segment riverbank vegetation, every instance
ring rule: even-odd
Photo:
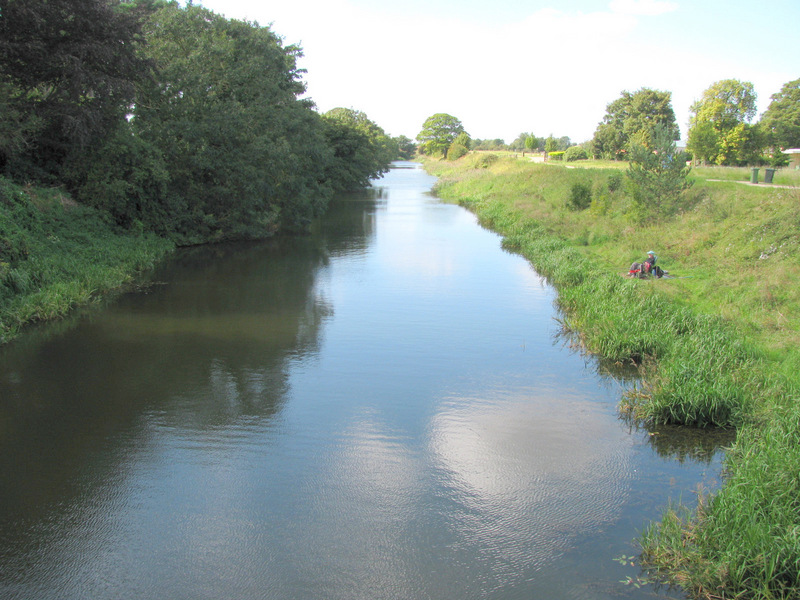
[[[387,171],[391,161],[411,152],[408,137],[391,138],[363,112],[339,107],[321,115],[304,95],[303,71],[296,66],[302,49],[284,45],[281,37],[266,26],[225,18],[197,5],[159,0],[28,0],[3,4],[0,14],[0,237],[0,339],[10,339],[22,324],[62,314],[67,307],[116,285],[171,246],[260,238],[284,231],[302,231],[324,210],[334,193],[361,188]]]
[[[620,405],[623,416],[648,426],[655,435],[663,424],[738,428],[737,442],[726,454],[725,485],[711,496],[702,495],[697,509],[675,506],[643,536],[644,558],[653,571],[699,597],[797,598],[800,591],[800,405],[797,394],[800,387],[800,291],[794,283],[800,272],[800,194],[797,187],[783,188],[744,184],[750,169],[729,170],[731,181],[719,181],[719,170],[694,169],[687,177],[688,187],[662,206],[637,200],[641,190],[620,163],[593,162],[592,168],[573,168],[476,152],[457,161],[425,160],[426,168],[440,178],[436,192],[443,198],[459,202],[473,210],[484,224],[504,235],[503,245],[528,257],[536,270],[558,288],[564,326],[585,348],[610,361],[638,366],[642,382],[624,396]],[[628,266],[654,248],[670,278],[640,280],[627,277]],[[774,181],[798,187],[800,180],[796,172],[779,172]]]
[[[99,298],[99,294],[131,283],[139,272],[148,270],[175,247],[172,241],[153,233],[124,231],[109,225],[107,215],[93,208],[79,206],[58,190],[16,185],[0,176],[0,344],[13,339],[25,324],[62,317],[77,305],[86,304]]]

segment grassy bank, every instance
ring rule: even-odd
[[[0,344],[15,338],[23,327],[35,322],[61,317],[73,308],[91,302],[102,294],[131,282],[136,274],[152,267],[154,263],[172,250],[174,244],[151,234],[134,234],[118,232],[104,220],[98,211],[75,205],[59,191],[17,186],[0,177]]]
[[[538,271],[558,288],[565,326],[573,331],[588,350],[613,361],[639,365],[644,382],[620,401],[623,414],[654,427],[666,423],[708,427],[738,427],[737,443],[726,455],[726,485],[694,511],[675,506],[643,536],[644,560],[665,579],[684,586],[692,595],[709,597],[800,598],[800,410],[797,402],[800,329],[800,290],[795,283],[800,267],[800,200],[797,190],[744,185],[750,170],[726,174],[731,181],[717,182],[718,174],[695,170],[693,187],[668,216],[645,215],[632,203],[620,165],[593,164],[588,168],[535,164],[517,159],[474,154],[454,163],[428,161],[425,166],[440,178],[437,194],[472,208],[483,223],[504,235],[504,244],[526,256]],[[655,249],[661,265],[677,278],[657,280],[635,280],[624,277],[631,262],[643,260],[647,250]],[[583,211],[568,207],[576,183],[591,191],[591,205]],[[792,172],[778,172],[775,184],[794,184],[797,177]]]

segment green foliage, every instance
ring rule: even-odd
[[[570,162],[580,160],[588,160],[589,156],[585,149],[580,146],[571,146],[565,151],[564,158],[565,162]]]
[[[103,211],[113,223],[129,229],[153,231],[185,244],[270,235],[279,229],[302,229],[325,208],[333,191],[363,186],[386,171],[391,160],[415,152],[408,138],[394,140],[358,111],[335,109],[323,120],[310,101],[297,98],[306,90],[296,64],[301,49],[287,45],[266,26],[225,18],[197,5],[159,0],[138,0],[127,4],[109,0],[33,0],[3,5],[0,31],[0,171],[20,181],[41,181],[64,185],[78,201]]]
[[[678,208],[678,201],[682,192],[691,185],[687,178],[690,168],[686,164],[686,159],[682,152],[677,152],[672,131],[663,124],[658,124],[654,128],[651,138],[652,148],[637,144],[631,147],[630,164],[627,174],[633,186],[633,198],[643,217],[648,218],[654,215],[673,215]]]
[[[37,181],[56,181],[61,177],[63,168],[74,156],[101,139],[121,121],[134,98],[135,81],[145,76],[148,66],[135,52],[140,40],[140,25],[136,13],[118,10],[110,0],[26,0],[4,2],[0,19],[0,96],[1,117],[0,169],[23,179]]]
[[[85,205],[94,207],[108,213],[114,223],[128,229],[136,225],[167,236],[180,218],[180,207],[169,207],[167,200],[169,172],[159,151],[141,137],[134,135],[129,124],[123,121],[113,136],[86,155],[86,165],[81,165],[79,171],[84,174],[82,183],[75,192],[75,197]]]
[[[692,104],[688,145],[689,149],[698,160],[724,165],[736,165],[751,162],[759,157],[763,146],[757,129],[747,123],[755,116],[757,97],[752,83],[729,79],[716,82],[703,92],[702,99]]]
[[[325,124],[325,138],[329,147],[333,150],[333,157],[326,171],[326,178],[335,191],[346,191],[363,188],[368,184],[370,179],[378,178],[388,171],[390,162],[396,158],[398,151],[397,147],[381,128],[369,119],[365,113],[351,109],[337,108],[327,112],[323,117]]]
[[[609,173],[607,180],[607,184],[609,191],[614,192],[621,188],[623,184],[623,174],[617,170],[613,172]]]
[[[539,150],[543,147],[544,141],[542,138],[539,138],[534,135],[528,135],[524,141],[524,148],[528,150],[533,151]]]
[[[546,153],[548,154],[549,159],[559,161],[563,160],[565,153],[565,151],[554,151]]]
[[[472,146],[472,141],[469,135],[465,132],[461,132],[455,139],[453,143],[459,145],[463,147],[467,150],[470,150]]]
[[[171,242],[151,234],[123,233],[108,225],[104,212],[78,206],[60,190],[17,186],[0,176],[0,344],[13,339],[25,325],[36,321],[64,316],[72,307],[89,302],[100,293],[115,289],[131,280],[132,275],[149,268],[173,248]]]
[[[760,122],[766,133],[768,144],[782,148],[800,148],[800,79],[796,79],[783,85],[779,93],[771,95],[771,103],[762,117]]]
[[[396,158],[404,160],[411,160],[416,155],[417,147],[414,141],[403,135],[394,138],[397,149],[397,153]]]
[[[331,153],[323,134],[323,124],[308,102],[296,99],[305,89],[295,62],[301,51],[293,46],[283,47],[280,38],[268,28],[224,18],[198,6],[170,4],[151,15],[146,23],[147,55],[158,68],[152,83],[142,81],[132,123],[136,135],[163,157],[169,171],[166,203],[181,210],[175,218],[176,235],[187,242],[265,236],[280,227],[302,228],[325,207],[331,192],[324,179]]]
[[[656,125],[661,124],[668,128],[673,140],[679,139],[679,132],[671,102],[671,93],[644,88],[632,93],[623,90],[621,97],[608,105],[606,114],[596,130],[593,140],[593,149],[595,156],[618,160],[630,151],[632,145],[636,144],[646,147],[652,147],[651,133]]]
[[[465,131],[461,121],[451,115],[444,113],[437,113],[426,119],[417,138],[420,144],[420,149],[423,154],[434,156],[445,156],[450,145],[455,142],[456,138]]]
[[[493,154],[478,154],[475,163],[475,167],[478,168],[486,169],[497,162],[500,158],[497,154]]]
[[[475,139],[473,142],[472,149],[482,151],[500,151],[508,149],[503,139],[497,138],[496,139],[486,140]]]
[[[455,141],[449,148],[447,152],[447,160],[456,160],[470,153],[467,147]]]
[[[590,207],[592,200],[592,190],[591,185],[583,182],[574,182],[571,187],[569,196],[567,200],[567,206],[572,210],[583,210]]]

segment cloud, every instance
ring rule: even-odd
[[[612,0],[609,5],[612,12],[622,14],[648,16],[656,16],[677,10],[679,4],[665,0]]]

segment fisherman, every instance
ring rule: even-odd
[[[657,257],[653,250],[647,252],[647,258],[643,263],[637,262],[632,264],[629,270],[629,277],[644,278],[651,274],[660,279],[666,273],[658,266],[656,266]]]
[[[647,258],[644,263],[644,268],[646,272],[650,273],[657,260],[657,257],[654,252],[651,250],[647,252]]]
[[[648,257],[643,264],[642,267],[645,273],[652,274],[659,278],[660,278],[664,275],[664,271],[659,267],[656,266],[657,257],[653,250],[647,252]]]

